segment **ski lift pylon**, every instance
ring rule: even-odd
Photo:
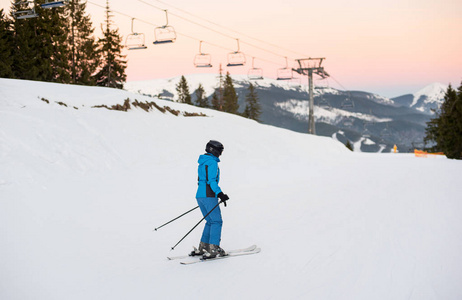
[[[15,19],[25,19],[38,17],[38,15],[35,11],[34,1],[30,1],[27,0],[23,1],[18,1],[13,4],[16,6],[16,11],[12,12]],[[32,4],[32,7],[30,7],[30,4]]]
[[[246,61],[245,54],[241,52],[240,53],[239,39],[236,39],[237,43],[237,51],[232,52],[228,54],[228,62],[227,67],[241,66],[245,65]]]
[[[131,23],[131,33],[127,35],[125,46],[129,49],[127,50],[132,50],[147,49],[147,47],[145,44],[145,37],[144,33],[142,33],[134,32],[133,27],[134,22],[135,18],[132,18]]]
[[[263,70],[260,68],[255,68],[254,65],[254,60],[255,58],[253,56],[252,61],[252,67],[248,72],[248,78],[251,80],[262,80],[263,78]]]
[[[45,9],[49,9],[61,7],[66,6],[68,3],[69,5],[69,0],[51,1],[46,0],[45,3],[41,4],[41,7]]]
[[[285,57],[286,63],[286,64],[285,68],[281,68],[277,70],[277,80],[292,80],[293,78],[292,69],[288,68],[288,64],[287,57]]]
[[[164,10],[166,15],[166,24],[162,26],[158,27],[155,28],[154,33],[155,37],[155,41],[152,43],[156,45],[159,44],[173,43],[176,39],[176,33],[173,27],[168,25],[168,15],[167,10]]]
[[[206,53],[203,53],[201,50],[202,41],[200,41],[199,52],[199,54],[196,54],[194,59],[194,63],[195,67],[200,68],[210,68],[212,67],[211,60],[211,55]]]

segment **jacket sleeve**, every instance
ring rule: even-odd
[[[218,195],[221,191],[222,193],[221,189],[218,184],[219,180],[219,174],[218,163],[216,162],[212,162],[208,167],[208,181],[207,183],[216,195]]]

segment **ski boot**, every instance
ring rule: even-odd
[[[215,258],[219,256],[226,256],[227,254],[220,246],[212,244],[208,245],[210,246],[208,250],[203,254],[203,259],[208,259]]]
[[[201,241],[199,245],[199,248],[194,247],[194,250],[188,255],[191,256],[198,256],[203,255],[209,251],[210,244],[206,243],[205,243]]]

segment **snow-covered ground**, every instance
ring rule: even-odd
[[[334,139],[297,133],[261,124],[235,116],[111,89],[0,79],[0,299],[13,300],[112,299],[455,299],[462,299],[462,217],[460,174],[462,162],[440,158],[417,158],[409,154],[376,154],[352,153]],[[198,228],[173,251],[169,249],[202,217],[197,210],[155,232],[154,228],[197,205],[195,199],[197,159],[209,139],[216,139],[226,145],[221,164],[221,188],[231,197],[228,207],[222,209],[224,224],[222,243],[224,249],[244,247],[255,243],[263,249],[259,254],[186,266],[167,260],[165,256],[186,254],[199,240],[202,228]],[[204,112],[208,117],[186,117],[161,112],[154,108],[149,112],[134,107],[126,113],[91,106],[121,104],[127,99],[157,103],[184,112]]]

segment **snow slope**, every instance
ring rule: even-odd
[[[313,136],[264,125],[235,116],[111,89],[0,79],[0,299],[14,300],[19,299],[266,299],[462,299],[462,259],[462,218],[461,188],[458,177],[462,163],[444,158],[417,158],[408,154],[370,154],[349,152],[343,145],[330,138]],[[166,256],[186,254],[197,243],[202,229],[197,229],[173,251],[168,250],[202,217],[197,210],[154,233],[154,228],[195,206],[197,159],[208,139],[217,139],[226,145],[221,164],[222,188],[230,197],[228,208],[222,208],[224,223],[222,245],[225,250],[257,243],[263,249],[260,254],[185,266],[166,260]],[[186,117],[152,109],[148,112],[136,107],[124,113],[91,106],[121,104],[127,99],[150,102],[184,112],[203,112],[208,117]]]

